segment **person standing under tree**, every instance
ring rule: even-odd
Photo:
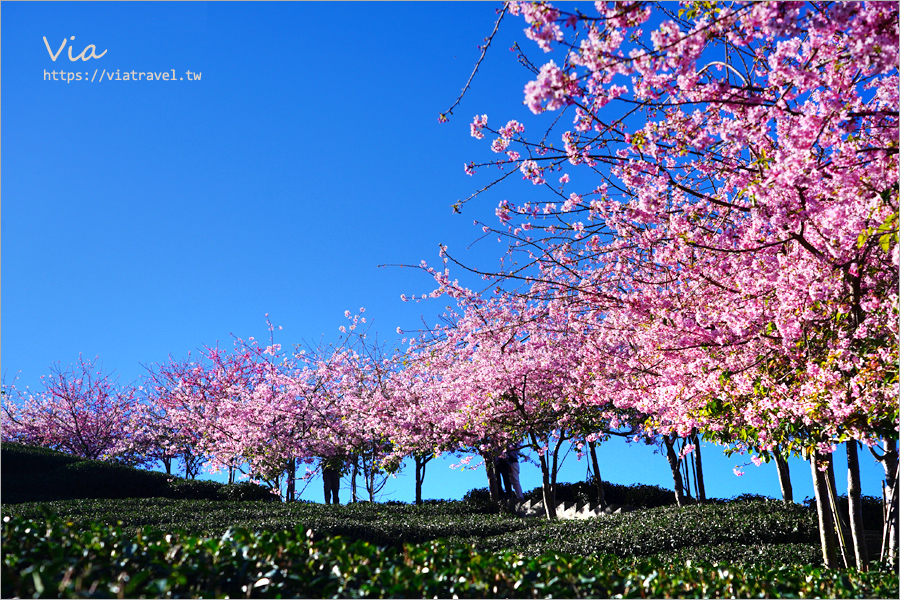
[[[506,454],[506,459],[509,471],[509,480],[511,484],[517,500],[523,500],[524,496],[521,487],[519,476],[519,455],[517,447],[511,445],[507,447]]]
[[[494,465],[495,472],[500,476],[500,481],[498,481],[498,491],[501,498],[505,500],[511,498],[512,494],[510,483],[510,465],[506,458],[499,456],[495,458]]]
[[[339,493],[341,474],[344,467],[343,460],[339,457],[331,457],[322,460],[322,472],[324,487],[325,504],[340,504],[339,497]]]

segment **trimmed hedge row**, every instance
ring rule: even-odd
[[[362,503],[333,506],[309,503],[265,503],[134,498],[102,500],[89,499],[3,506],[3,514],[39,519],[51,514],[70,520],[82,519],[122,525],[123,529],[136,533],[148,525],[163,531],[180,530],[193,534],[218,536],[234,526],[251,530],[294,530],[297,526],[315,531],[317,538],[340,536],[387,546],[399,546],[405,543],[416,543],[442,538],[486,539],[520,529],[544,525],[540,519],[524,519],[501,513],[485,514],[474,511],[464,502],[448,502],[420,505]]]
[[[734,548],[743,545],[815,544],[819,541],[816,516],[800,505],[786,505],[778,500],[761,501],[660,508],[604,517],[597,520],[548,522],[542,528],[510,532],[481,542],[480,547],[487,549],[515,548],[528,555],[536,555],[551,551],[579,554],[614,554],[618,556],[650,556],[694,547],[729,545]]]
[[[141,498],[160,497],[190,499],[254,501],[278,499],[262,486],[247,482],[229,485],[211,481],[189,480],[157,472],[138,469],[115,462],[85,459],[44,448],[8,442],[4,442],[0,447],[2,498],[4,505],[26,502],[44,502],[66,499],[99,498]]]
[[[675,505],[676,500],[673,492],[659,486],[642,484],[624,485],[603,481],[604,498],[607,503],[631,506],[639,508],[652,508]],[[598,502],[599,494],[595,484],[590,482],[578,482],[570,483],[562,482],[556,484],[556,490],[555,497],[557,502],[573,502],[585,504]],[[490,493],[487,487],[469,490],[463,500],[477,504],[490,504]],[[542,501],[542,487],[537,487],[524,493],[524,500]]]
[[[625,561],[610,557],[578,557],[556,553],[527,558],[513,552],[481,553],[468,545],[434,541],[397,548],[381,548],[366,542],[334,538],[317,540],[302,530],[254,533],[234,528],[220,537],[201,537],[180,533],[164,533],[148,527],[134,536],[120,527],[92,522],[63,521],[53,516],[39,522],[17,517],[4,517],[2,531],[3,564],[0,576],[2,597],[268,597],[481,597],[788,597],[898,597],[897,574],[888,572],[828,571],[813,567],[742,568],[704,563],[665,564],[655,559]]]
[[[542,519],[523,519],[506,514],[481,513],[468,502],[446,502],[420,505],[362,503],[337,506],[303,503],[270,504],[159,499],[128,499],[124,500],[83,500],[4,506],[4,514],[39,519],[53,513],[66,520],[88,520],[120,525],[125,531],[136,533],[148,525],[160,531],[180,530],[195,535],[220,536],[231,527],[271,531],[293,530],[297,527],[314,531],[317,540],[338,536],[385,546],[399,547],[408,543],[423,543],[441,538],[489,552],[513,550],[530,557],[552,552],[597,556],[609,554],[625,558],[655,556],[664,560],[713,559],[744,564],[821,564],[815,515],[803,507],[771,500],[745,501],[724,504],[654,509],[581,521],[548,522]]]

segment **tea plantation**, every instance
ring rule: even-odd
[[[429,501],[422,505],[360,503],[340,506],[266,501],[271,497],[246,484],[240,488],[205,482],[189,482],[93,461],[80,461],[48,451],[3,444],[2,596],[29,597],[570,597],[898,597],[898,575],[875,567],[868,573],[821,568],[815,512],[806,507],[757,498],[742,498],[683,508],[661,506],[589,520],[548,522],[505,514],[475,490],[462,501]],[[610,494],[632,494],[632,506],[660,504],[659,488],[610,486]],[[561,495],[586,494],[586,485],[562,487]],[[70,482],[53,498],[53,480]]]

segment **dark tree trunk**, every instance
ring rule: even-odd
[[[551,473],[551,494],[555,502],[555,494],[557,487],[557,478],[559,465],[558,460],[560,450],[564,442],[565,438],[561,435],[554,447],[552,459],[553,459]]]
[[[693,436],[693,442],[695,446],[694,454],[695,454],[696,473],[697,497],[698,502],[702,503],[706,502],[705,484],[703,474],[701,453],[700,446],[700,439],[699,435],[695,433]]]
[[[491,455],[483,455],[485,463],[487,478],[488,478],[490,497],[492,502],[497,503],[500,501],[500,496],[499,483],[496,471],[495,472],[493,459]]]
[[[551,480],[551,475],[546,453],[539,454],[540,463],[542,474],[542,495],[544,503],[546,515],[549,521],[557,518],[554,487]]]
[[[793,494],[790,476],[789,464],[781,452],[781,448],[775,448],[774,453],[775,460],[783,501],[785,503],[793,503]]]
[[[690,465],[690,460],[685,460],[685,459],[682,453],[686,442],[682,439],[682,447],[678,455],[679,456],[678,461],[681,466],[682,479],[683,479],[682,483],[685,497],[688,502],[692,499],[691,490]]]
[[[672,472],[677,503],[679,507],[683,507],[688,503],[684,492],[681,474],[680,470],[679,459],[675,451],[675,440],[672,436],[666,435],[662,437],[666,448],[666,454],[669,465]]]
[[[184,466],[186,479],[195,479],[198,473],[201,462],[201,458],[191,453],[190,451],[186,451],[181,456]],[[230,469],[228,473],[231,473]]]
[[[422,504],[422,488],[427,464],[431,459],[432,455],[421,455],[418,454],[414,455],[415,467],[415,503],[418,505]]]
[[[850,524],[857,567],[861,570],[868,570],[868,557],[865,538],[865,532],[862,519],[862,510],[860,477],[857,441],[851,440],[846,443],[848,467],[848,497]]]
[[[548,451],[542,452],[538,451],[539,460],[542,476],[542,498],[545,510],[545,514],[549,520],[554,520],[557,518],[555,498],[555,484],[554,486],[555,475],[551,480],[550,466],[548,460]],[[539,449],[548,445],[549,440],[543,439],[539,440],[535,434],[531,433],[530,436],[532,447]]]
[[[594,481],[597,488],[598,499],[598,503],[601,508],[605,508],[606,504],[604,491],[601,478],[596,450],[596,442],[592,441],[588,443],[591,457],[593,471]]]
[[[352,461],[351,470],[351,498],[353,503],[358,502],[358,498],[357,487],[356,479],[359,471],[358,460],[359,458],[357,454],[354,454],[350,456]]]
[[[295,492],[296,476],[296,459],[292,456],[288,461],[286,478],[287,476],[286,489],[286,500],[290,502],[295,500],[296,490]]]
[[[811,470],[815,492],[821,547],[825,566],[830,569],[837,568],[836,543],[833,518],[828,493],[827,475],[818,469],[815,459],[820,458],[819,452],[812,452],[810,456]]]

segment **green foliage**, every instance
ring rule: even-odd
[[[607,503],[644,508],[652,508],[675,505],[676,501],[673,491],[654,485],[635,484],[627,486],[603,481],[604,498]],[[585,504],[596,504],[599,499],[598,490],[593,482],[577,482],[573,483],[556,483],[556,502],[577,502]],[[542,489],[538,487],[524,494],[526,500],[542,500]],[[482,491],[487,492],[486,488]]]
[[[732,547],[763,545],[807,544],[814,548],[818,539],[817,526],[814,515],[802,506],[773,501],[696,505],[683,508],[669,507],[579,521],[563,521],[547,523],[542,527],[509,533],[483,541],[478,546],[485,549],[515,548],[528,555],[536,555],[550,551],[591,555],[613,554],[621,557],[636,556],[661,556],[696,547]],[[722,556],[733,563],[758,558],[755,554],[726,555]]]
[[[900,213],[895,212],[887,217],[885,221],[877,228],[871,227],[865,230],[859,234],[857,247],[861,248],[874,237],[877,244],[885,254],[890,255],[890,250],[891,244],[898,242],[898,220],[900,220]],[[881,194],[886,201],[889,201],[889,192],[886,191]]]
[[[478,512],[468,501],[433,503],[420,505],[363,503],[335,506],[306,503],[276,503],[158,499],[80,500],[12,505],[4,505],[4,514],[42,520],[48,510],[64,519],[98,521],[112,525],[119,523],[125,531],[135,534],[148,525],[160,531],[180,530],[193,535],[220,536],[232,526],[257,531],[283,531],[301,527],[314,532],[316,540],[338,536],[393,547],[442,539],[463,543],[484,551],[516,551],[531,557],[550,552],[597,556],[609,554],[625,558],[653,556],[665,560],[670,556],[702,557],[694,548],[716,549],[711,556],[733,563],[756,564],[770,556],[797,557],[793,564],[819,564],[820,559],[815,513],[800,505],[789,505],[773,500],[746,500],[679,508],[675,507],[647,510],[580,521],[549,522],[541,518],[525,519],[495,512]]]
[[[674,551],[656,555],[656,558],[666,563],[682,564],[688,561],[696,562],[725,563],[736,565],[776,568],[785,565],[821,565],[822,560],[821,549],[817,544],[807,543],[764,544],[760,543],[748,544],[723,543],[718,545],[705,545],[680,548]]]
[[[228,485],[210,481],[187,480],[157,472],[138,469],[112,461],[89,460],[44,448],[6,442],[0,445],[0,460],[2,464],[2,499],[4,504],[98,498],[114,499],[163,497],[181,499],[208,500],[277,500],[266,488],[250,482]]]
[[[437,504],[388,506],[372,503],[362,503],[334,506],[305,503],[277,503],[183,500],[156,498],[103,500],[89,499],[3,506],[4,514],[39,519],[48,511],[65,519],[84,519],[114,524],[118,523],[129,532],[136,533],[147,525],[166,531],[180,530],[196,535],[221,535],[232,526],[253,530],[293,530],[297,525],[313,530],[318,538],[339,536],[385,545],[422,542],[439,538],[478,539],[504,534],[517,529],[542,525],[540,520],[525,520],[510,515],[475,513],[465,502],[449,502]]]
[[[487,514],[492,513],[497,513],[501,510],[499,506],[491,501],[489,488],[475,488],[468,491],[463,497],[463,502],[469,505],[474,512]]]
[[[177,478],[172,481],[168,492],[162,496],[177,499],[186,499],[201,500],[216,499],[219,495],[219,491],[222,487],[222,484],[213,481],[201,480],[190,480]]]
[[[0,445],[0,456],[2,456],[2,470],[3,474],[42,473],[82,460],[81,458],[46,448],[13,442],[5,442]]]
[[[882,530],[884,523],[884,519],[882,499],[872,496],[861,495],[861,509],[864,528],[870,530]],[[838,505],[845,522],[849,522],[849,502],[847,494],[837,496]],[[815,510],[816,502],[814,497],[809,497],[804,500],[804,505],[811,510]]]
[[[897,574],[822,570],[815,514],[809,507],[748,495],[685,508],[665,507],[580,521],[524,519],[500,512],[485,490],[472,490],[462,502],[431,501],[421,505],[361,503],[335,506],[307,503],[238,502],[274,498],[266,489],[247,483],[225,486],[211,482],[188,481],[99,461],[66,460],[49,451],[30,450],[8,453],[4,443],[2,592],[4,596],[245,597],[387,597],[391,596],[486,597],[609,597],[752,596],[897,597]],[[9,504],[6,481],[50,473],[55,483],[86,494],[88,485],[76,483],[76,475],[110,487],[112,478],[130,491],[148,483],[161,486],[165,497],[93,498]],[[608,502],[643,506],[673,499],[672,492],[653,486],[604,485]],[[559,485],[560,500],[590,501],[597,489],[586,483]],[[34,465],[35,473],[7,466],[18,457]]]
[[[113,462],[94,460],[80,460],[76,462],[62,463],[54,469],[32,472],[9,473],[4,469],[2,474],[3,503],[85,498],[119,498],[164,496],[169,488],[167,476],[161,473],[140,470]],[[3,462],[5,468],[8,453],[4,447]]]
[[[897,573],[890,572],[827,571],[813,566],[737,567],[707,563],[668,563],[655,559],[623,560],[612,557],[585,557],[554,553],[529,558],[510,551],[483,553],[466,544],[432,541],[400,548],[382,548],[367,542],[336,538],[318,539],[301,528],[254,533],[236,527],[217,537],[194,536],[178,532],[164,533],[148,527],[134,534],[117,527],[93,522],[64,521],[54,516],[38,521],[5,516],[2,534],[3,559],[0,588],[4,597],[261,597],[272,598],[295,597],[690,597],[898,597]]]
[[[240,483],[221,485],[216,491],[216,497],[221,500],[240,501],[265,501],[267,502],[280,501],[280,498],[272,493],[269,489],[251,482],[240,482]]]

